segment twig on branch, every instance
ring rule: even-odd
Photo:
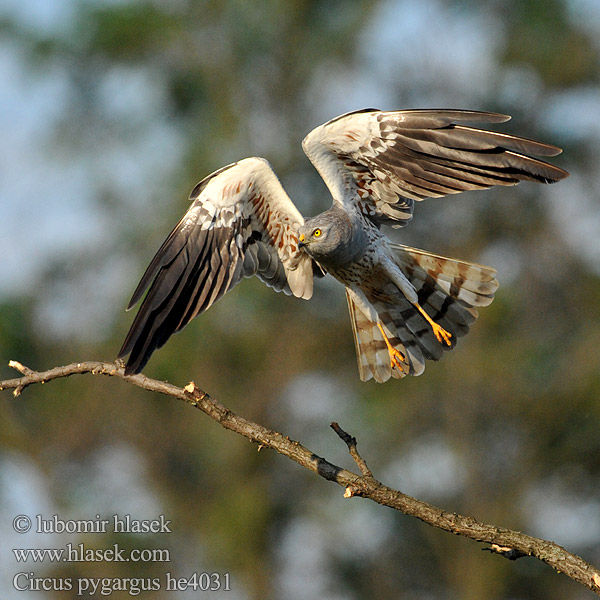
[[[355,438],[347,433],[335,422],[331,426],[339,437],[347,444],[350,454],[358,466],[360,474],[349,471],[333,464],[312,452],[298,442],[235,414],[199,388],[192,382],[182,388],[141,375],[125,376],[122,363],[87,361],[54,368],[43,372],[34,371],[16,361],[10,361],[8,365],[22,373],[23,377],[0,381],[0,390],[13,389],[14,396],[19,396],[27,386],[37,383],[43,383],[59,378],[85,373],[119,377],[132,384],[148,390],[171,396],[191,404],[225,427],[259,444],[259,448],[269,447],[328,480],[333,481],[346,489],[345,497],[360,496],[419,519],[434,527],[481,542],[490,544],[489,550],[513,560],[526,556],[533,556],[600,595],[600,571],[580,558],[555,543],[537,538],[518,532],[479,522],[470,517],[448,512],[386,486],[374,478],[364,459],[358,454]]]
[[[337,422],[333,422],[329,425],[335,432],[346,444],[351,456],[357,465],[361,473],[364,478],[369,478],[376,482],[372,473],[367,465],[365,460],[359,455],[357,448],[357,442],[355,437],[350,435],[341,428]],[[352,486],[348,486],[344,493],[344,497],[351,497],[356,495],[360,495],[360,491]]]

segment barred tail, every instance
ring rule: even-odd
[[[360,379],[366,381],[372,378],[379,382],[408,375],[420,375],[425,367],[425,360],[439,360],[444,352],[453,348],[457,338],[465,335],[479,314],[475,307],[486,306],[491,303],[498,285],[494,268],[444,257],[401,245],[393,245],[397,264],[417,291],[418,303],[431,319],[452,335],[449,344],[440,343],[431,326],[415,306],[410,302],[390,283],[372,293],[364,292],[376,313],[390,345],[403,359],[391,364],[390,351],[378,324],[366,315],[347,292],[347,298],[356,347]]]

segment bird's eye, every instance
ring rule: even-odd
[[[320,237],[322,233],[323,232],[319,229],[315,229],[313,232],[313,237]]]

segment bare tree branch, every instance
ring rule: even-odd
[[[600,595],[600,571],[578,556],[571,553],[555,543],[537,538],[518,532],[479,522],[470,517],[448,512],[386,486],[374,478],[364,459],[358,454],[355,438],[347,433],[335,422],[331,427],[346,444],[361,473],[357,474],[335,465],[314,453],[296,441],[235,414],[199,388],[192,382],[183,388],[149,378],[143,375],[125,376],[123,366],[118,363],[87,361],[54,368],[43,372],[37,372],[16,361],[10,361],[8,365],[22,373],[21,377],[0,382],[0,390],[13,389],[14,396],[19,396],[24,389],[30,385],[68,376],[87,373],[119,377],[134,385],[182,400],[199,409],[226,428],[246,437],[264,447],[271,448],[324,478],[335,482],[345,488],[344,497],[360,496],[419,519],[434,527],[481,542],[491,544],[486,549],[513,560],[526,556],[533,556]]]

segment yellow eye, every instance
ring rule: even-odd
[[[315,229],[313,232],[313,237],[320,237],[322,233],[323,232],[319,229]]]

